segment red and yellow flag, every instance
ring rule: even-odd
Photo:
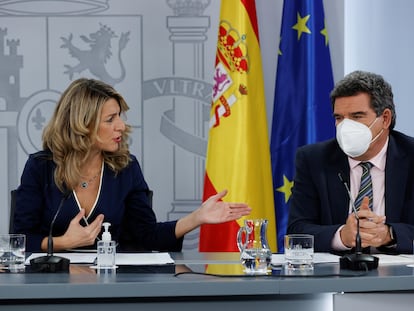
[[[206,160],[206,169],[203,200],[225,189],[229,190],[224,200],[228,202],[245,202],[254,209],[248,218],[265,218],[269,221],[267,234],[268,242],[273,253],[277,251],[275,217],[268,132],[258,28],[256,15],[255,0],[227,0],[221,2],[220,22],[219,26],[213,91],[209,127],[209,136]],[[238,250],[236,239],[237,232],[243,224],[244,219],[216,225],[203,225],[200,230],[199,250],[203,252],[222,251],[234,252]]]

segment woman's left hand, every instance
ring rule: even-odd
[[[212,196],[202,203],[201,207],[200,207],[191,213],[178,220],[175,229],[175,234],[178,239],[202,224],[216,224],[230,221],[238,219],[243,216],[249,215],[252,209],[246,203],[232,203],[220,201],[227,193],[226,189]]]
[[[249,215],[252,209],[248,205],[244,203],[234,203],[219,201],[227,194],[227,190],[224,190],[212,196],[205,201],[203,203],[199,211],[200,222],[203,224],[206,223],[212,224],[225,222],[234,220],[238,219],[243,216]]]

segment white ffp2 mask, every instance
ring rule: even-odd
[[[372,134],[370,129],[378,118],[373,121],[369,127],[359,122],[346,118],[336,126],[336,137],[339,145],[346,155],[353,158],[360,156],[366,152],[373,141],[378,138],[382,131],[376,136],[374,140],[372,138]]]

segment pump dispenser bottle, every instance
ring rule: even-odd
[[[105,221],[102,225],[104,227],[104,231],[102,235],[102,239],[97,243],[97,267],[106,269],[111,268],[115,268],[116,245],[115,241],[112,241],[111,235],[108,230],[111,223],[106,222]]]

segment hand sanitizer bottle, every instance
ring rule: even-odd
[[[102,225],[104,228],[104,232],[103,232],[101,241],[98,241],[97,246],[97,267],[106,269],[111,268],[115,268],[116,245],[115,241],[112,241],[111,235],[108,230],[110,225],[111,224],[105,221]]]

